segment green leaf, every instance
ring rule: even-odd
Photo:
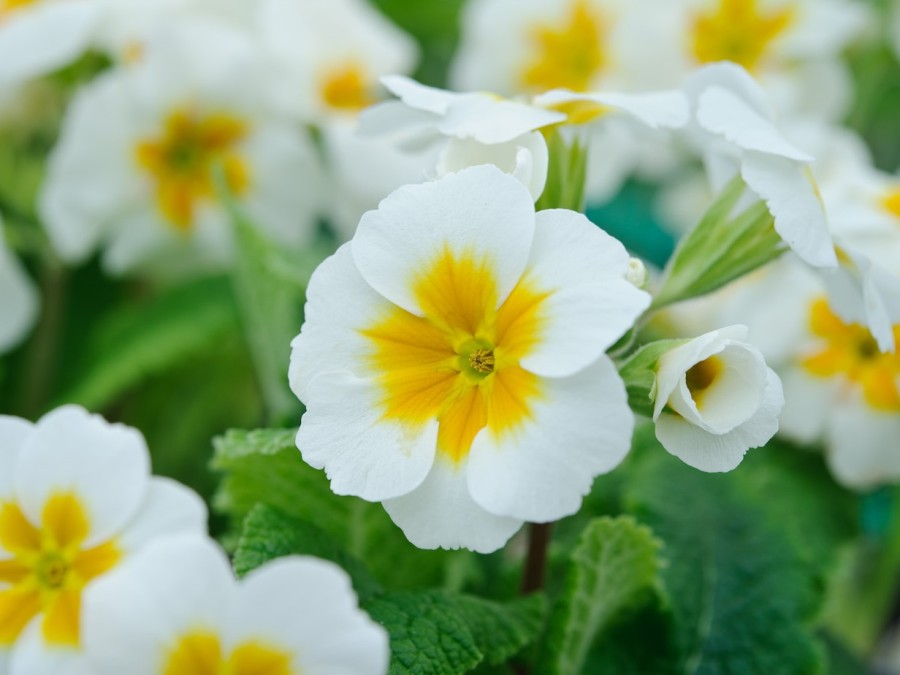
[[[647,528],[626,517],[615,519],[604,517],[590,522],[572,553],[564,589],[552,612],[538,670],[549,675],[568,675],[581,672],[593,642],[629,611],[646,604],[661,594],[659,575],[660,562],[658,554],[661,545]]]
[[[661,574],[671,602],[681,656],[678,671],[691,674],[768,675],[806,675],[822,672],[824,661],[822,646],[811,630],[811,622],[822,606],[822,587],[785,530],[773,523],[756,501],[760,499],[776,499],[778,495],[758,495],[751,499],[743,490],[737,474],[705,474],[692,469],[670,455],[655,441],[652,425],[646,425],[636,435],[636,444],[643,446],[644,455],[631,482],[626,500],[630,511],[649,526],[664,543],[663,554],[669,563]]]
[[[418,592],[400,592],[383,596],[363,605],[371,616],[388,630],[391,640],[391,675],[451,675],[467,672],[481,663],[496,664],[504,662],[536,639],[542,624],[544,601],[540,595],[504,604],[487,601],[475,597],[435,590]]]
[[[233,558],[233,566],[239,577],[276,558],[289,555],[309,555],[335,562],[349,573],[358,596],[363,601],[379,593],[381,589],[361,562],[342,549],[334,539],[321,529],[310,523],[296,520],[269,506],[259,504],[251,510],[244,522],[239,542]]]
[[[95,330],[86,348],[81,370],[73,376],[73,384],[58,399],[57,403],[74,402],[91,409],[102,409],[124,392],[151,376],[188,361],[237,329],[237,316],[229,286],[224,279],[212,278],[177,287],[146,302],[119,308],[102,320]]]
[[[408,542],[400,530],[390,519],[380,504],[333,494],[324,472],[314,469],[305,463],[294,443],[295,430],[289,429],[248,431],[232,430],[214,440],[213,469],[224,474],[213,502],[214,508],[229,515],[237,527],[256,504],[266,504],[300,521],[315,524],[352,555],[364,562],[378,581],[391,588],[415,588],[438,584],[460,587],[465,581],[466,561],[475,556],[469,551],[432,551],[418,549]]]
[[[549,157],[547,181],[543,192],[536,204],[536,210],[559,208],[565,208],[581,212],[584,210],[584,195],[587,165],[587,147],[577,137],[567,141],[558,131],[552,130],[547,139]]]

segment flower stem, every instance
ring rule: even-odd
[[[552,531],[552,523],[533,523],[529,525],[528,542],[528,550],[521,588],[521,595],[527,595],[542,590],[544,586],[546,571],[547,557]]]

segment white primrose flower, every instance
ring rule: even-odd
[[[307,406],[296,441],[306,462],[327,472],[333,491],[380,502],[413,543],[421,548],[467,548],[486,553],[500,548],[525,521],[548,522],[576,512],[594,477],[615,467],[628,451],[633,422],[622,382],[605,350],[630,328],[649,303],[651,297],[628,282],[629,257],[622,245],[575,212],[557,209],[535,212],[531,196],[519,182],[492,166],[478,166],[431,182],[399,189],[363,217],[354,239],[321,265],[310,281],[304,326],[293,344],[289,378],[294,392]]]
[[[0,88],[17,86],[30,79],[44,75],[64,66],[73,61],[88,49],[95,35],[102,13],[100,3],[96,0],[0,0]]]
[[[809,264],[820,267],[835,267],[837,261],[822,202],[810,166],[813,158],[797,148],[783,136],[775,121],[775,115],[764,93],[744,69],[732,64],[722,63],[702,68],[686,80],[685,90],[692,102],[694,124],[690,130],[703,155],[709,177],[715,189],[719,189],[739,173],[751,192],[765,201],[774,219],[775,230],[794,251]]]
[[[66,675],[85,672],[81,658],[82,634],[82,597],[85,589],[158,536],[182,533],[204,534],[206,525],[206,506],[193,492],[171,480],[149,476],[149,452],[139,431],[117,424],[110,424],[78,407],[66,406],[50,412],[35,424],[14,417],[0,416],[0,625],[0,671],[12,675]]]
[[[747,330],[746,326],[732,326],[705,334],[667,352],[659,359],[655,388],[654,418],[657,437],[667,450],[690,466],[706,472],[724,472],[737,468],[748,449],[764,445],[778,431],[778,416],[784,404],[781,382],[775,372],[769,368],[759,350],[746,342]]]
[[[86,659],[94,675],[193,675],[223,673],[230,675],[276,675],[334,673],[381,675],[387,672],[389,654],[387,633],[360,610],[347,574],[336,565],[316,558],[295,556],[276,559],[236,582],[227,558],[215,543],[200,536],[179,536],[160,539],[89,588],[84,598],[84,638]]]
[[[869,13],[864,6],[851,0],[676,0],[657,4],[645,17],[651,31],[662,32],[666,35],[655,48],[657,57],[668,62],[668,68],[686,74],[700,66],[725,61],[735,63],[753,74],[777,104],[779,110],[805,118],[840,119],[852,99],[852,79],[841,58],[841,53],[866,27]]]
[[[504,95],[535,94],[559,88],[582,92],[611,88],[637,90],[668,86],[679,80],[679,72],[671,70],[670,63],[657,57],[660,39],[665,39],[665,33],[659,30],[649,33],[646,28],[661,28],[646,18],[657,10],[656,3],[631,0],[468,0],[462,16],[460,45],[450,71],[450,83],[455,89],[493,91]]]
[[[32,327],[37,317],[39,306],[39,298],[34,286],[15,255],[7,249],[2,231],[3,224],[0,218],[0,354],[19,343]]]
[[[140,267],[165,266],[181,271],[227,263],[233,254],[232,226],[218,195],[216,174],[252,220],[271,238],[290,247],[304,244],[314,234],[321,190],[317,157],[309,139],[291,123],[274,114],[268,103],[265,63],[258,60],[254,44],[244,35],[217,22],[195,21],[173,25],[138,64],[109,72],[82,90],[70,107],[59,142],[51,156],[39,206],[52,242],[66,261],[81,261],[98,246],[105,246],[104,264],[116,274]]]
[[[412,71],[418,58],[418,49],[413,39],[394,25],[366,0],[264,0],[260,6],[260,30],[262,45],[272,59],[273,66],[279,68],[277,93],[284,108],[308,122],[321,123],[336,117],[352,117],[380,98],[379,77],[393,73],[407,73]]]

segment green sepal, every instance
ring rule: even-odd
[[[536,204],[536,210],[563,208],[583,212],[584,208],[588,150],[587,145],[576,135],[569,139],[565,138],[558,128],[553,128],[545,134],[549,154],[547,179],[544,190]]]
[[[689,341],[685,339],[670,339],[657,341],[643,345],[619,366],[619,373],[625,383],[629,401],[629,405],[635,413],[649,418],[653,418],[656,375],[656,371],[659,358],[665,353]]]

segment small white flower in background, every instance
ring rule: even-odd
[[[692,102],[694,125],[688,130],[703,157],[711,183],[717,191],[739,173],[751,192],[765,202],[774,219],[775,230],[796,253],[812,266],[835,267],[837,261],[822,201],[810,168],[813,158],[796,147],[783,136],[775,121],[775,114],[761,88],[741,67],[732,64],[722,63],[705,67],[689,77],[685,84],[685,90]]]
[[[65,406],[46,415],[33,425],[19,418],[0,416],[0,623],[0,669],[6,659],[9,674],[53,673],[59,675],[83,672],[81,657],[81,604],[84,590],[156,537],[180,533],[204,534],[206,526],[206,506],[192,491],[168,479],[149,476],[150,458],[142,435],[135,429],[110,423],[75,406]]]
[[[0,87],[14,87],[36,77],[44,75],[62,67],[75,60],[87,51],[95,37],[102,14],[102,9],[99,0],[0,0]]]
[[[575,212],[560,210],[535,212],[531,196],[519,182],[492,166],[479,166],[424,184],[399,189],[363,217],[355,237],[317,269],[309,285],[305,324],[293,344],[289,381],[307,408],[296,440],[306,462],[327,472],[333,491],[380,502],[413,543],[422,548],[467,548],[486,553],[500,548],[525,521],[548,522],[576,512],[594,477],[615,467],[628,451],[633,423],[623,384],[605,350],[624,334],[648,305],[651,297],[628,282],[629,257],[622,245]]]
[[[852,78],[841,58],[841,53],[866,28],[869,12],[862,4],[848,0],[675,0],[658,4],[644,16],[648,23],[661,25],[656,30],[666,35],[655,48],[657,57],[669,63],[668,68],[686,74],[700,66],[726,61],[739,65],[754,75],[781,111],[794,115],[834,120],[841,118],[852,99]]]
[[[365,0],[312,0],[301,2],[293,0],[265,0],[260,6],[260,30],[263,48],[272,59],[273,67],[279,68],[277,93],[284,108],[307,122],[320,124],[334,117],[354,116],[381,97],[379,77],[393,73],[408,73],[414,69],[419,54],[414,40],[399,29]]]
[[[767,365],[759,350],[746,342],[747,330],[745,326],[732,326],[705,334],[667,352],[659,359],[655,389],[654,419],[657,437],[668,451],[692,467],[709,472],[727,472],[738,466],[748,449],[762,446],[774,436],[778,429],[778,416],[785,402],[779,377]]]
[[[38,294],[30,279],[14,254],[7,249],[3,233],[3,222],[0,218],[0,354],[17,345],[33,326],[38,314],[39,304]]]
[[[84,595],[84,638],[87,661],[94,675],[191,675],[222,673],[233,675],[281,675],[349,672],[358,675],[384,675],[389,667],[388,634],[358,608],[356,597],[345,572],[332,563],[309,557],[292,556],[271,561],[237,582],[228,560],[216,544],[207,538],[183,536],[160,539],[92,586]]]
[[[295,125],[273,113],[265,92],[270,91],[265,63],[258,60],[255,45],[245,35],[220,23],[197,21],[180,23],[157,35],[146,57],[132,67],[113,70],[82,90],[68,110],[59,143],[52,153],[39,205],[52,242],[64,259],[79,262],[99,246],[105,247],[104,264],[116,274],[140,267],[166,267],[181,272],[229,262],[233,251],[232,226],[217,194],[216,171],[253,222],[275,241],[288,246],[301,246],[314,235],[321,193],[319,163],[309,139]]]

